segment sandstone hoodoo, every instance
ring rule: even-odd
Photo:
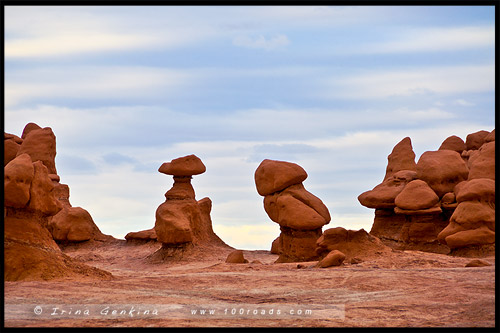
[[[165,193],[166,200],[157,208],[155,225],[153,230],[147,230],[136,233],[127,234],[127,240],[140,239],[151,240],[155,239],[162,244],[162,257],[178,254],[173,252],[182,252],[193,245],[197,246],[209,244],[227,246],[213,231],[210,214],[212,203],[208,197],[197,201],[195,197],[195,192],[191,182],[192,176],[205,172],[206,168],[202,161],[195,154],[175,159],[170,162],[163,163],[158,170],[161,173],[173,176],[174,182],[172,188]]]
[[[302,183],[307,177],[306,171],[298,165],[290,162],[270,160],[266,159],[260,164],[255,173],[255,182],[258,193],[264,197],[264,208],[271,220],[279,224],[281,232],[276,248],[279,254],[278,262],[308,261],[317,259],[317,254],[315,253],[316,241],[321,235],[323,225],[328,224],[331,218],[328,209],[321,200],[306,190]]]
[[[86,210],[76,206],[77,215],[71,208],[69,201],[69,186],[58,183],[60,178],[56,173],[55,162],[55,136],[50,128],[41,128],[32,122],[25,127],[21,138],[5,132],[5,146],[10,152],[5,156],[4,179],[4,276],[6,280],[41,279],[45,280],[78,274],[82,274],[102,278],[110,278],[109,273],[82,264],[64,255],[55,240],[83,241],[99,235],[103,236]],[[91,237],[82,236],[91,233]],[[54,225],[61,226],[54,229]]]
[[[408,156],[414,156],[409,138],[403,139],[394,149],[389,158],[389,163],[384,181],[370,190],[359,195],[358,199],[362,205],[375,209],[375,219],[370,233],[378,237],[387,244],[399,249],[413,249],[443,253],[456,252],[457,248],[465,249],[460,253],[465,253],[468,249],[481,247],[483,252],[494,247],[495,222],[494,211],[494,166],[495,136],[493,132],[481,131],[468,135],[465,142],[457,136],[450,136],[441,145],[437,151],[428,151],[423,153],[415,165],[394,151],[401,151],[405,147]],[[392,165],[407,166],[407,170]],[[398,162],[396,157],[401,156],[402,161]]]

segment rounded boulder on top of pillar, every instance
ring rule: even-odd
[[[305,170],[300,166],[294,163],[288,162],[265,159],[265,160],[261,162],[255,173],[255,181],[258,193],[262,196],[268,195],[282,190],[292,185],[299,184],[303,182],[308,176]]]
[[[158,170],[160,172],[168,175],[179,176],[191,176],[201,174],[205,172],[206,168],[201,159],[196,156],[192,154],[187,156],[174,159],[170,162],[166,162],[162,164]]]
[[[301,182],[307,178],[307,174],[304,169],[295,163],[265,159],[255,171],[255,182],[258,193],[264,197],[264,208],[271,220],[279,224],[281,232],[278,242],[274,247],[280,255],[276,262],[289,262],[314,260],[318,257],[315,251],[316,241],[321,235],[322,226],[329,223],[331,218],[328,209],[321,200],[306,190]]]

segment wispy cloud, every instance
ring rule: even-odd
[[[173,13],[166,11],[165,20],[149,20],[149,16],[158,16],[154,11],[143,16],[118,11],[117,13],[108,12],[109,9],[97,10],[92,7],[66,7],[62,6],[40,7],[6,7],[5,13],[6,23],[5,58],[10,59],[60,57],[122,51],[152,50],[184,47],[214,35],[216,29],[208,25],[201,26],[184,24],[180,25],[170,24],[171,20],[178,23],[179,18]]]
[[[459,27],[449,27],[429,28],[425,27],[417,28],[402,28],[401,30],[391,33],[394,35],[391,40],[373,43],[364,45],[360,45],[358,51],[367,54],[411,53],[422,52],[456,51],[461,50],[474,49],[486,47],[494,47],[495,43],[495,30],[494,26],[461,26]]]
[[[412,96],[434,94],[445,95],[484,92],[492,92],[495,88],[495,65],[483,65],[475,66],[454,66],[431,68],[410,68],[398,70],[391,69],[375,71],[371,70],[356,74],[340,75],[326,80],[324,85],[327,89],[322,92],[324,97],[354,99],[375,98],[373,99],[403,96],[407,97]]]
[[[261,35],[253,37],[252,36],[242,35],[236,36],[233,40],[233,45],[253,49],[273,50],[282,48],[290,44],[290,42],[287,36],[283,34],[277,34],[267,38],[265,36]]]
[[[48,66],[34,69],[24,69],[6,73],[5,98],[5,105],[9,107],[35,99],[43,98],[45,101],[60,98],[72,98],[86,100],[119,99],[123,101],[153,99],[157,96],[171,95],[179,91],[186,83],[191,82],[192,77],[189,72],[165,68],[159,68],[140,66],[62,66],[58,67]]]

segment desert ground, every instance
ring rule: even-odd
[[[225,262],[227,255],[234,250],[228,247],[196,248],[188,256],[159,260],[152,255],[162,244],[153,241],[142,243],[115,240],[103,242],[95,241],[63,246],[63,253],[87,264],[110,272],[113,276],[100,279],[93,277],[70,277],[48,281],[29,281],[5,282],[5,327],[495,327],[495,256],[480,258],[492,266],[476,267],[464,267],[474,258],[469,258],[416,251],[393,251],[354,262],[345,262],[339,267],[315,268],[316,262],[290,263],[274,263],[278,256],[266,250],[243,251],[248,263],[232,264]],[[203,309],[214,312],[200,314]]]

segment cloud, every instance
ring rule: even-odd
[[[377,71],[373,70],[347,75],[340,75],[326,79],[324,83],[327,88],[321,92],[322,96],[331,98],[362,99],[375,99],[397,97],[405,97],[434,94],[441,95],[446,95],[485,92],[493,92],[495,88],[495,69],[494,65],[453,66],[430,68],[410,68],[406,69]]]
[[[11,58],[25,58],[58,56],[66,56],[85,53],[114,51],[125,50],[132,50],[158,44],[160,41],[157,37],[153,36],[133,34],[105,33],[74,32],[70,34],[66,33],[61,33],[56,35],[26,38],[22,38],[10,39],[5,41],[5,57],[7,60]]]
[[[290,44],[290,42],[287,36],[283,34],[276,34],[271,37],[267,38],[261,35],[254,37],[243,35],[236,36],[233,40],[233,45],[247,48],[256,49],[263,49],[268,51],[282,48]]]
[[[83,157],[65,153],[59,153],[56,157],[56,165],[58,170],[62,169],[65,170],[65,174],[79,174],[90,175],[98,173],[98,168],[96,164],[92,161],[88,159]]]
[[[394,40],[390,40],[385,42],[380,42],[359,46],[359,52],[366,54],[412,53],[419,52],[436,52],[447,51],[472,50],[484,47],[494,47],[495,43],[495,30],[494,26],[462,26],[460,27],[413,28],[411,29],[406,28],[400,29],[394,33]]]
[[[161,15],[152,8],[138,8],[133,11],[126,8],[116,9],[88,7],[43,7],[31,6],[29,7],[6,7],[5,12],[6,21],[5,58],[10,59],[60,57],[122,51],[150,50],[167,49],[185,47],[214,35],[214,30],[209,26],[200,27],[196,25],[182,24],[175,16],[175,10],[160,10],[164,15],[156,20],[151,18]],[[133,15],[137,11],[142,11],[144,15]]]
[[[454,105],[464,106],[468,107],[469,106],[475,106],[475,104],[464,99],[458,99],[453,102]]]
[[[135,159],[130,157],[126,155],[115,152],[113,152],[102,155],[102,159],[103,159],[105,163],[112,165],[133,164],[138,162]]]
[[[5,96],[5,103],[7,107],[13,106],[37,99],[52,100],[60,99],[99,100],[109,100],[114,99],[123,101],[138,100],[152,100],[179,92],[182,87],[192,81],[192,77],[189,72],[165,68],[159,68],[139,66],[61,66],[55,67],[50,66],[44,67],[18,70],[6,73]]]

